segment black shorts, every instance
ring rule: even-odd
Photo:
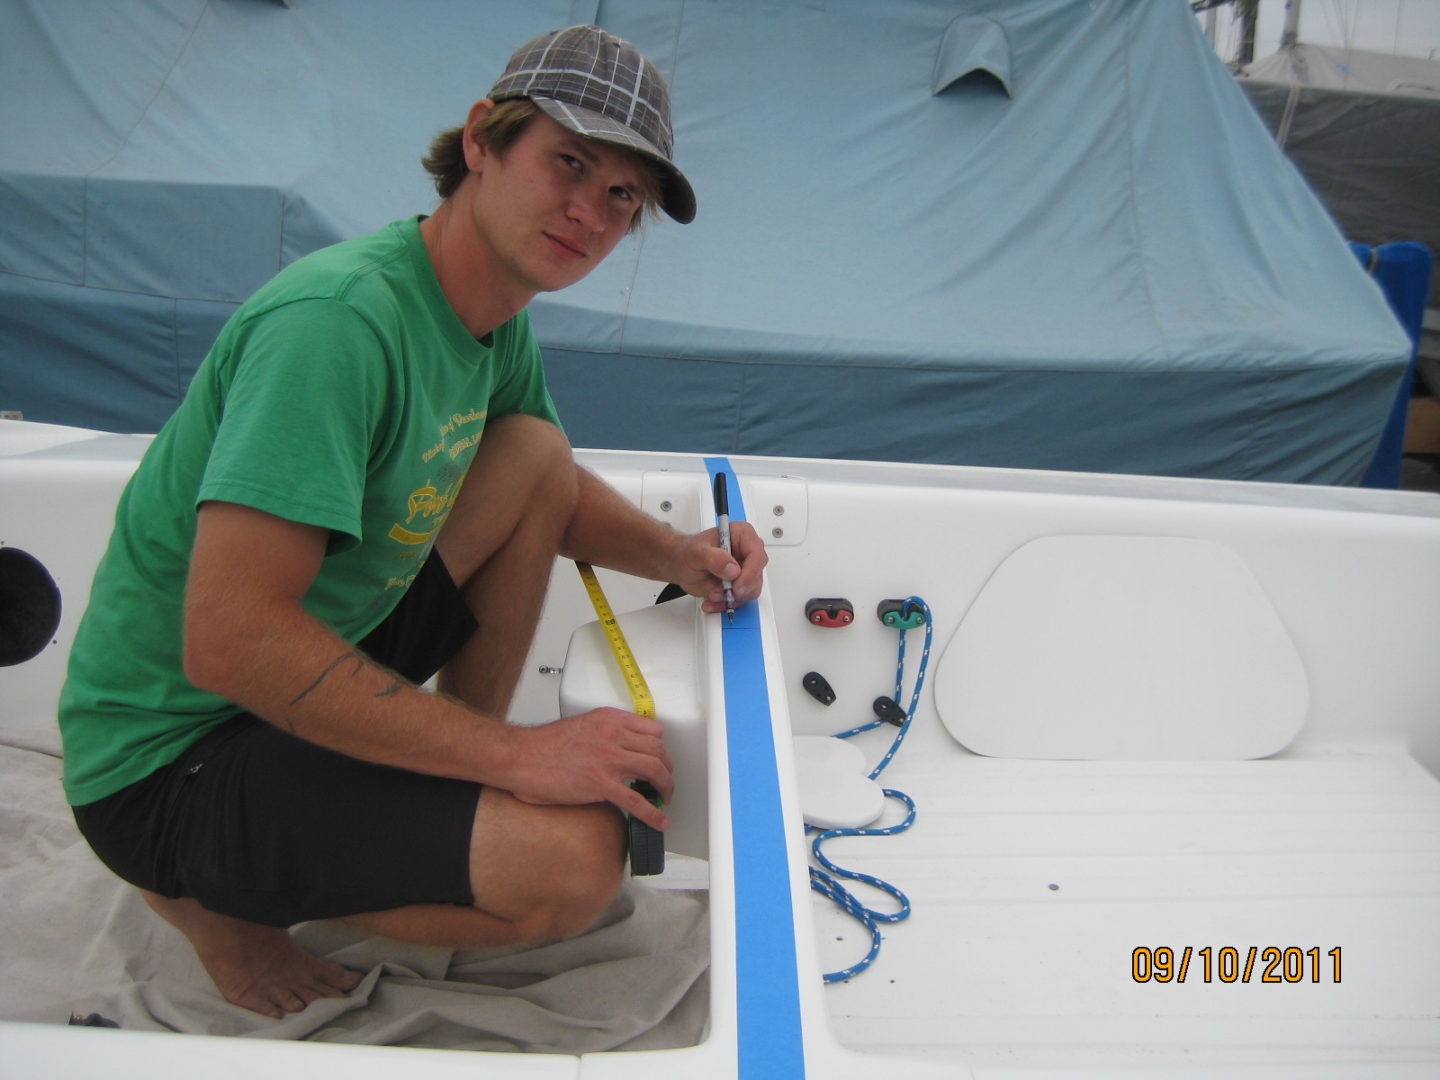
[[[243,713],[222,723],[170,764],[117,793],[73,810],[80,830],[102,860],[125,881],[168,897],[192,897],[210,910],[275,927],[420,903],[473,904],[469,870],[470,838],[481,785],[361,761],[301,740],[254,716]],[[357,648],[417,684],[443,667],[477,626],[438,555],[433,553],[397,607]]]

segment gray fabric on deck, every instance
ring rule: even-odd
[[[275,1021],[227,1003],[219,996],[182,936],[150,911],[137,892],[109,873],[79,836],[60,790],[60,760],[47,754],[3,745],[0,755],[0,896],[0,934],[7,977],[0,981],[0,1019],[64,1024],[72,1014],[98,1013],[126,1029],[459,1049],[575,1053],[669,1048],[696,1044],[704,1035],[708,1014],[708,912],[705,892],[658,889],[631,880],[598,925],[576,939],[533,947],[470,951],[410,945],[364,935],[336,923],[311,923],[294,931],[304,947],[367,974],[348,998],[317,1001],[303,1012]]]

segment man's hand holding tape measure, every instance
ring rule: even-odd
[[[538,805],[571,805],[579,803],[608,802],[662,831],[670,824],[666,814],[629,785],[632,779],[648,780],[667,802],[674,796],[670,760],[663,746],[661,722],[620,709],[605,707],[536,727],[519,729],[525,740],[525,751],[515,763],[517,781],[511,790],[521,801]]]

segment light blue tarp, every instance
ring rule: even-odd
[[[419,160],[433,134],[460,121],[521,41],[555,26],[594,20],[640,46],[672,80],[679,162],[698,190],[696,223],[654,222],[580,285],[532,305],[557,403],[577,446],[882,459],[1329,483],[1354,483],[1368,465],[1405,368],[1410,345],[1375,287],[1199,32],[1186,0],[525,0],[291,0],[6,0],[0,7],[0,406],[39,420],[151,431],[167,417],[228,312],[280,267],[311,249],[435,205]]]

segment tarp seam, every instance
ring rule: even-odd
[[[997,366],[958,365],[954,362],[888,363],[869,361],[837,361],[832,357],[828,370],[927,371],[955,374],[983,373],[1012,377],[1033,374],[1092,376],[1098,373],[1122,372],[1127,375],[1177,374],[1216,376],[1235,376],[1264,370],[1280,373],[1313,373],[1316,369],[1313,360],[1292,365],[1279,365],[1267,361],[1243,368],[1203,368],[1187,367],[1185,358],[1168,357],[1161,363],[1141,369],[1133,366],[1096,368],[1089,357],[1075,366],[1001,364]],[[542,343],[542,352],[575,355],[604,355],[742,366],[803,367],[815,369],[815,358],[792,359],[772,356],[760,358],[738,358],[687,356],[670,352],[612,351],[606,354],[587,348],[546,345]],[[1387,363],[1388,357],[1376,356],[1369,359],[1370,366]],[[1245,351],[1244,356],[1264,358],[1273,354]],[[1354,357],[1346,357],[1348,367],[1354,368]]]
[[[89,286],[89,229],[88,225],[89,185],[94,175],[106,168],[116,160],[127,146],[136,129],[145,121],[155,101],[167,86],[181,60],[185,55],[211,8],[211,0],[206,0],[205,5],[192,25],[183,44],[176,50],[165,74],[156,84],[154,91],[137,114],[134,122],[117,143],[113,152],[108,158],[85,174],[83,185],[82,202],[82,283]]]
[[[732,453],[738,453],[742,445],[742,433],[744,418],[746,414],[746,398],[748,387],[749,363],[741,369],[739,386],[731,426],[730,445]]]
[[[165,301],[212,303],[223,303],[235,306],[244,301],[228,297],[150,292],[139,289],[127,289],[109,285],[92,284],[87,282],[78,282],[63,278],[0,269],[0,276],[61,286],[69,288],[92,290],[96,292],[148,298]]]
[[[1133,54],[1135,7],[1126,15],[1123,53],[1124,103],[1126,118],[1124,136],[1126,144],[1129,187],[1128,202],[1135,241],[1139,274],[1145,293],[1145,308],[1148,319],[1154,327],[1160,346],[1168,356],[1171,352],[1171,346],[1156,312],[1155,296],[1149,268],[1149,256],[1139,203],[1139,175],[1135,129],[1134,97],[1135,89],[1132,61]]]
[[[628,351],[626,337],[633,298],[640,273],[643,251],[648,239],[648,231],[653,223],[647,222],[639,231],[628,281],[624,291],[624,304],[619,316],[618,347],[620,351]],[[681,0],[680,10],[675,20],[667,82],[673,100],[681,28],[684,14],[684,0]],[[599,5],[597,1],[597,18]]]
[[[685,16],[685,0],[680,0],[679,10],[676,17],[671,49],[670,63],[666,78],[671,91],[672,101],[674,94],[675,79],[678,71],[678,55],[682,30]]]
[[[175,392],[175,399],[178,403],[184,398],[188,389],[188,385],[182,377],[182,359],[180,353],[180,333],[179,300],[173,300],[171,306],[171,327],[170,340]]]
[[[286,193],[280,193],[280,205],[279,226],[276,232],[276,246],[274,254],[275,273],[284,267],[283,261],[286,244],[286,231],[290,216],[289,212],[293,201],[293,195]]]

